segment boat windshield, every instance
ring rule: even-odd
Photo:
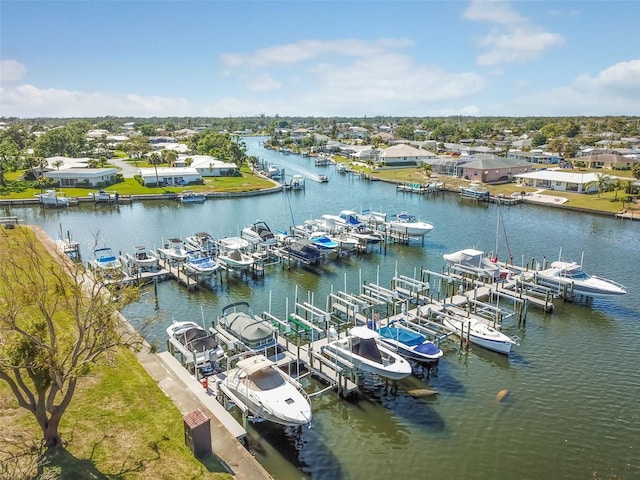
[[[284,384],[285,382],[284,378],[276,371],[271,368],[267,368],[254,373],[250,377],[250,388],[257,390],[269,390],[274,389]]]

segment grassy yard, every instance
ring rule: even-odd
[[[123,349],[117,352],[115,367],[97,367],[81,380],[70,406],[62,419],[60,430],[63,440],[69,443],[52,458],[46,470],[56,475],[50,478],[70,479],[105,479],[110,478],[143,480],[196,478],[220,480],[232,478],[217,459],[211,457],[203,463],[196,459],[185,445],[182,416],[180,412],[139,363],[132,352]],[[0,463],[8,451],[24,448],[37,443],[41,436],[37,423],[30,413],[20,408],[6,382],[0,381],[0,417],[2,425],[2,435],[0,442]],[[0,249],[8,248],[8,237],[25,238],[20,232],[27,227],[19,227],[15,230],[1,229],[0,234]],[[12,253],[19,256],[20,250]]]

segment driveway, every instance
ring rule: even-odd
[[[123,177],[128,178],[133,178],[138,172],[138,167],[134,166],[120,158],[113,158],[109,160],[109,163],[120,169],[120,173],[122,173]]]

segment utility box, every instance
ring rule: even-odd
[[[199,408],[188,414],[183,417],[185,437],[185,443],[195,457],[203,458],[211,454],[212,449],[211,444],[211,439],[210,418],[205,415]]]

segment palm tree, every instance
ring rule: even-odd
[[[597,179],[591,182],[585,183],[585,190],[588,190],[591,186],[596,185],[598,193],[598,198],[600,198],[601,193],[604,191],[610,180],[610,175],[602,173],[597,173]]]
[[[156,187],[160,186],[157,169],[157,165],[162,162],[160,155],[156,152],[152,152],[149,158],[150,162],[154,165],[156,180]]]
[[[174,167],[178,157],[177,151],[169,149],[165,149],[161,151],[162,159],[167,163],[169,167]]]

